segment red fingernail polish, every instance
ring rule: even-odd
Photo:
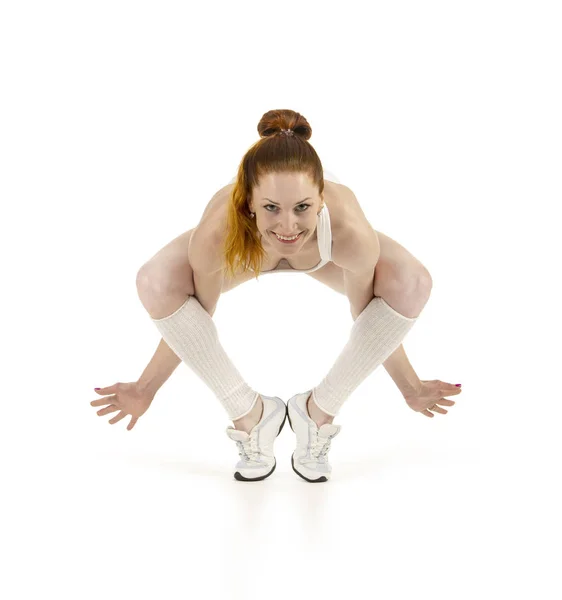
[[[461,387],[462,384],[456,384],[455,383],[456,387]]]

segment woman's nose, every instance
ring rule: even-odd
[[[292,217],[288,217],[286,218],[282,218],[280,224],[284,231],[288,233],[292,232],[292,231],[297,229],[298,224],[298,220],[296,218]]]

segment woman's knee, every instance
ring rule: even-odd
[[[171,314],[184,303],[188,296],[194,296],[192,287],[190,293],[189,286],[174,281],[165,274],[160,273],[154,270],[149,263],[143,266],[137,273],[136,282],[137,292],[141,302],[151,317],[155,319],[162,318]]]

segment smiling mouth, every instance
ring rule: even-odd
[[[275,236],[278,241],[286,243],[293,242],[293,243],[299,240],[304,232],[299,232],[301,233],[297,234],[296,238],[288,240],[281,239],[276,232],[272,232]],[[293,237],[291,236],[285,236],[288,237]]]

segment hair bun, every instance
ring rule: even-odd
[[[269,137],[280,134],[284,130],[291,130],[295,136],[297,136],[306,141],[311,137],[312,131],[308,122],[303,116],[296,112],[289,109],[267,111],[262,117],[257,128],[261,137]]]

